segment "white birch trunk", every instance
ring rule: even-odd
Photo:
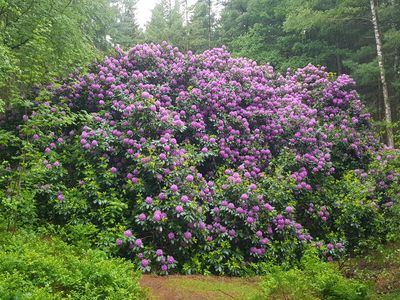
[[[392,120],[391,115],[391,107],[389,98],[387,82],[386,83],[385,68],[383,62],[382,45],[381,38],[379,30],[377,15],[377,10],[375,4],[375,0],[370,0],[370,5],[372,17],[372,22],[373,24],[376,43],[378,64],[379,66],[381,81],[382,85],[384,105],[385,110],[385,120],[387,124],[386,135],[387,133],[387,143],[389,147],[394,147],[394,142],[393,131],[391,127]]]

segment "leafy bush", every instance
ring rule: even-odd
[[[269,270],[262,283],[265,299],[294,299],[298,300],[305,299],[309,300],[312,299],[349,300],[359,300],[368,299],[368,290],[367,286],[357,281],[344,278],[338,269],[336,265],[329,263],[323,262],[315,255],[306,254],[302,259],[300,268],[285,270],[281,267],[277,266],[268,267]]]
[[[14,234],[7,232],[0,232],[0,299],[7,299],[114,299],[144,299],[145,295],[138,285],[139,276],[138,272],[134,271],[132,264],[117,258],[110,259],[104,252],[91,250],[83,251],[68,245],[56,238],[45,236],[41,237],[25,232],[18,232]]]
[[[277,75],[270,66],[257,66],[253,61],[233,58],[223,49],[213,49],[197,55],[191,53],[183,54],[168,44],[135,46],[127,53],[120,51],[117,57],[107,57],[103,63],[94,64],[87,74],[75,73],[62,84],[41,92],[31,113],[23,117],[23,123],[18,127],[22,147],[19,157],[25,166],[20,175],[21,191],[32,195],[38,220],[64,226],[66,239],[79,239],[81,228],[94,228],[91,242],[116,254],[138,260],[138,267],[145,271],[156,270],[164,274],[172,270],[239,275],[250,272],[259,272],[258,262],[273,261],[277,263],[294,264],[301,258],[305,245],[312,243],[329,260],[355,249],[384,240],[392,228],[389,217],[398,205],[399,168],[392,163],[399,155],[393,150],[381,154],[380,146],[370,130],[369,118],[353,88],[354,82],[347,76],[332,77],[324,69],[311,66]],[[8,198],[14,181],[5,176],[0,183],[4,188],[1,202]]]

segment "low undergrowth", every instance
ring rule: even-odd
[[[58,238],[49,236],[42,236],[25,231],[12,232],[3,230],[0,233],[0,299],[6,300],[10,299],[35,299],[39,300],[72,299],[146,299],[146,296],[139,286],[139,273],[134,271],[132,264],[127,262],[122,259],[110,258],[103,252],[95,250],[84,250],[68,245]]]

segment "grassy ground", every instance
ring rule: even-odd
[[[143,275],[141,282],[142,286],[148,288],[152,299],[163,300],[163,299],[174,300],[221,300],[236,299],[241,300],[250,299],[254,300],[259,299],[265,299],[262,295],[262,290],[260,286],[261,278],[257,277],[249,278],[234,278],[211,276],[178,276],[180,275],[162,277],[153,275]],[[371,286],[371,291],[369,297],[372,300],[400,300],[400,242],[387,245],[380,250],[372,252],[367,255],[362,257],[349,259],[343,263],[342,268],[343,273],[348,277],[355,278],[367,283]],[[285,299],[275,295],[272,299]]]
[[[400,242],[389,244],[379,250],[372,252],[368,255],[348,260],[344,265],[343,270],[346,276],[356,278],[366,282],[370,283],[374,291],[370,299],[389,300],[395,299],[400,300]]]
[[[198,275],[188,276],[176,275],[163,277],[152,275],[143,275],[141,282],[142,286],[149,288],[152,299],[185,300],[214,300],[237,299],[245,300],[246,299],[260,299],[261,290],[260,283],[261,279],[256,277],[250,278],[235,278],[212,276],[196,276]]]

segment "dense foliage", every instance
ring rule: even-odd
[[[264,279],[262,286],[264,291],[263,296],[267,299],[292,299],[305,300],[316,299],[349,300],[358,300],[369,299],[367,286],[357,281],[347,279],[343,276],[335,265],[320,261],[317,257],[309,253],[301,261],[300,267],[289,270],[284,270],[278,266],[270,267],[267,275]]]
[[[111,259],[103,252],[96,250],[89,250],[85,251],[68,245],[57,238],[53,237],[43,236],[21,231],[14,233],[2,231],[0,235],[0,299],[36,299],[40,300],[53,299],[145,299],[145,294],[140,290],[138,282],[139,273],[132,271],[131,264],[121,259]]]
[[[113,49],[113,44],[119,44],[125,46],[134,44],[134,39],[140,36],[135,20],[133,8],[135,1],[129,0],[84,0],[80,1],[60,0],[0,0],[0,126],[6,127],[21,107],[29,106],[32,92],[36,85],[55,81],[60,77],[64,77],[77,67],[84,68],[86,64]]]
[[[98,246],[137,260],[139,268],[145,271],[156,270],[164,274],[174,270],[189,273],[215,273],[236,275],[261,271],[259,262],[269,261],[293,265],[307,248],[313,246],[328,260],[387,239],[398,226],[391,216],[398,211],[399,185],[399,160],[394,150],[382,150],[370,130],[370,119],[353,88],[354,81],[345,74],[336,78],[321,68],[310,66],[280,74],[267,65],[258,65],[250,60],[233,58],[223,49],[212,49],[201,54],[183,53],[169,45],[137,45],[127,53],[120,50],[118,56],[106,58],[103,63],[92,65],[88,73],[74,73],[60,86],[51,86],[37,97],[33,111],[23,117],[24,123],[18,127],[20,138],[14,138],[8,149],[9,157],[2,174],[2,207],[10,223],[40,221],[61,225],[71,240],[87,238]],[[22,165],[18,172],[9,171],[15,159]]]

